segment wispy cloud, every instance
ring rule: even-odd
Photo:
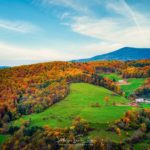
[[[110,12],[115,15],[106,15],[101,14],[101,18],[96,15],[95,16],[96,11],[91,9],[90,4],[84,3],[86,5],[82,5],[84,1],[64,0],[42,0],[44,3],[54,5],[59,5],[59,7],[64,7],[70,8],[81,14],[76,15],[73,13],[69,12],[69,13],[65,10],[60,17],[59,17],[63,25],[70,27],[72,31],[89,37],[95,38],[100,40],[97,45],[98,47],[99,43],[104,42],[109,44],[114,43],[117,45],[131,46],[140,47],[148,47],[150,46],[149,42],[150,34],[150,23],[149,18],[147,18],[138,10],[134,6],[130,6],[126,1],[127,0],[109,0],[103,1],[93,0],[93,3],[99,5],[99,9],[103,8],[106,11],[110,14]],[[101,48],[103,49],[104,47],[105,46],[101,46]],[[107,49],[108,46],[107,45],[105,49]],[[94,42],[93,45],[95,44]]]
[[[92,19],[87,17],[83,17],[79,18],[75,18],[74,22],[71,24],[70,25],[73,31],[87,36],[96,38],[101,40],[119,43],[124,45],[127,46],[150,46],[148,38],[149,40],[150,38],[150,27],[146,27],[146,26],[141,29],[141,32],[138,31],[136,26],[131,25],[127,26],[125,26],[126,22],[125,20],[115,19],[116,20],[108,19],[104,19],[100,20],[96,19]],[[142,35],[141,33],[142,31]]]
[[[59,49],[47,48],[49,47],[45,48],[29,48],[12,44],[7,42],[0,42],[0,63],[7,60],[8,61],[13,59],[14,60],[18,60],[22,61],[33,60],[33,61],[40,60],[46,61],[59,60],[70,60],[71,57],[72,59],[74,55],[72,54],[67,54],[67,52],[58,50]]]
[[[149,24],[150,24],[149,18],[147,18],[135,9],[134,10],[124,1],[126,0],[120,0],[119,2],[111,3],[105,3],[105,6],[108,11],[113,11],[113,13],[120,14],[115,16],[110,16],[98,18],[93,17],[89,16],[80,16],[72,17],[72,22],[66,25],[71,27],[72,31],[91,37],[99,39],[100,41],[104,41],[108,43],[108,44],[112,42],[118,44],[118,43],[125,46],[145,47],[149,47],[150,45],[149,41],[150,37],[150,28]]]
[[[99,42],[87,43],[81,46],[80,44],[80,46],[76,46],[75,48],[75,46],[71,49],[74,49],[75,53],[77,53],[81,55],[77,57],[74,57],[74,59],[83,58],[93,57],[93,56],[102,54],[110,52],[120,48],[124,46],[123,45],[118,43],[108,42],[102,41],[104,42]]]
[[[82,5],[81,2],[83,1],[80,1],[80,4],[78,1],[72,0],[42,0],[40,1],[44,4],[57,5],[68,8],[72,9],[78,12],[87,13],[91,12],[90,11],[86,5]]]
[[[45,4],[56,5],[60,7],[64,7],[69,8],[77,12],[77,14],[66,9],[63,13],[62,11],[60,16],[58,15],[60,19],[60,23],[70,28],[73,32],[99,40],[99,41],[85,45],[82,45],[82,48],[78,47],[79,50],[85,53],[91,54],[97,51],[97,55],[98,54],[111,51],[124,46],[145,47],[150,47],[149,38],[150,40],[150,23],[149,18],[145,16],[142,12],[134,7],[134,5],[129,5],[126,0],[106,0],[104,1],[94,0],[88,3],[83,0],[78,1],[70,0],[42,0]],[[98,10],[92,9],[93,4]],[[103,8],[104,12],[100,10]]]
[[[6,20],[0,19],[0,29],[10,30],[11,31],[23,33],[32,33],[40,30],[41,29],[37,26],[31,23],[23,21],[18,21]]]
[[[140,25],[139,20],[144,21],[142,20],[146,19],[143,15],[134,9],[130,7],[126,1],[125,0],[121,0],[117,3],[109,3],[107,4],[107,8],[113,10],[114,12],[119,14],[123,16],[125,20],[126,19],[128,21],[132,21],[135,25],[139,31],[139,33],[141,29],[139,28],[141,28]]]
[[[67,12],[63,12],[65,13],[61,14],[60,19],[63,20],[69,17],[70,15],[71,14]]]
[[[29,21],[13,20],[7,20],[4,15],[4,19],[0,19],[0,30],[4,34],[7,30],[13,32],[24,33],[20,36],[18,33],[15,40],[13,35],[8,38],[6,33],[5,36],[1,35],[1,39],[7,41],[3,42],[0,42],[0,62],[5,60],[8,61],[12,58],[17,61],[26,60],[41,60],[45,61],[54,60],[68,60],[77,58],[88,57],[112,51],[116,49],[124,46],[145,47],[150,47],[150,28],[149,11],[147,7],[146,11],[144,5],[149,5],[149,1],[143,2],[144,1],[115,0],[31,0],[32,2],[30,6],[34,8],[29,10],[29,14],[31,10],[31,17],[28,17]],[[45,32],[38,37],[35,37],[31,34],[27,37],[25,42],[19,37],[23,37],[25,33],[38,33],[36,32],[42,29],[42,25]],[[31,18],[35,17],[34,11],[36,10],[39,15],[39,20],[35,23]],[[14,42],[18,41],[18,45],[22,43],[22,46],[18,46],[13,44],[10,44]],[[32,42],[29,48],[25,46],[27,42]],[[40,24],[41,26],[40,28],[35,24]],[[24,10],[28,10],[26,6],[25,6]],[[35,44],[34,48],[30,47],[33,46]],[[41,24],[40,21],[44,21]],[[141,3],[142,5],[142,10],[141,7]],[[17,17],[17,11],[16,14]]]

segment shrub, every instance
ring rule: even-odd
[[[8,114],[5,114],[3,118],[4,123],[5,122],[9,122],[10,120],[10,118]]]
[[[30,128],[25,128],[24,131],[24,135],[27,136],[31,136],[38,130],[42,130],[42,128],[40,127],[34,126]]]
[[[100,107],[100,104],[97,102],[93,104],[91,104],[91,107]]]
[[[9,133],[12,135],[13,133],[14,135],[14,131],[15,132],[20,128],[16,126],[10,126],[8,132]]]
[[[72,125],[74,126],[74,132],[76,132],[76,134],[87,134],[88,129],[89,131],[89,126],[88,122],[80,117],[76,117],[74,120]]]
[[[3,124],[1,120],[0,121],[0,128],[4,127],[3,126]]]
[[[41,104],[37,104],[36,106],[35,104],[33,111],[37,113],[39,113],[43,111],[44,109],[44,108]]]
[[[140,130],[139,130],[135,131],[135,133],[126,141],[129,143],[135,143],[139,142],[144,139],[144,135],[145,136],[143,132]]]
[[[21,104],[17,105],[17,112],[21,114],[22,115],[26,115],[30,113],[30,111],[31,105],[29,104]]]
[[[117,127],[115,130],[118,135],[120,136],[121,135],[121,131],[120,128]]]

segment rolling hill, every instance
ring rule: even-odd
[[[130,60],[135,60],[146,59],[150,59],[150,48],[135,48],[129,47],[126,47],[122,48],[118,50],[108,53],[100,55],[95,56],[90,58],[75,60],[72,61],[75,62],[86,62],[91,61],[106,60],[121,60],[125,61]]]
[[[31,127],[36,126],[43,127],[47,125],[54,128],[63,128],[71,126],[71,123],[76,116],[80,116],[85,119],[91,124],[93,129],[90,133],[89,136],[93,136],[96,134],[106,139],[108,138],[109,140],[113,135],[114,141],[118,141],[125,138],[126,137],[123,133],[121,137],[114,134],[114,135],[110,132],[105,131],[108,125],[108,122],[114,122],[116,119],[121,118],[126,111],[134,109],[133,107],[125,105],[126,106],[114,106],[113,103],[119,104],[123,103],[126,104],[130,101],[129,100],[119,95],[113,95],[113,92],[102,87],[101,87],[86,83],[73,83],[70,87],[70,92],[68,96],[62,101],[56,104],[51,107],[40,113],[23,116],[13,122],[14,126],[20,126],[24,123],[23,122],[31,120],[30,128]],[[108,105],[106,105],[105,98],[107,96],[109,96],[110,100]],[[92,104],[96,104],[97,102],[100,106],[92,106]],[[63,109],[66,108],[68,109]]]
[[[71,124],[72,118],[79,115],[93,123],[99,122],[100,123],[105,123],[108,121],[113,121],[122,116],[124,112],[132,108],[129,106],[121,106],[121,107],[113,105],[114,101],[117,104],[123,103],[128,104],[129,100],[119,95],[113,95],[113,92],[105,88],[86,83],[72,83],[70,87],[70,92],[68,96],[62,101],[56,104],[51,107],[40,113],[35,114],[27,115],[15,121],[15,125],[21,125],[23,121],[21,120],[27,120],[31,119],[33,121],[32,122],[31,126],[35,125],[40,126],[49,125],[52,127],[65,127]],[[109,102],[109,106],[106,106],[105,97],[109,96],[110,100]],[[97,104],[95,103],[100,103],[100,107],[92,107],[92,104]],[[116,109],[119,111],[114,111]],[[46,119],[42,119],[45,118],[46,116]],[[63,109],[66,108],[68,109]]]
[[[132,94],[138,87],[142,87],[143,82],[149,77],[150,64],[150,60],[139,60],[135,61],[126,62],[120,61],[99,61],[83,63],[69,62],[51,62],[29,65],[14,67],[0,70],[0,149],[14,149],[13,147],[19,150],[23,142],[29,147],[36,144],[39,147],[41,143],[45,145],[45,149],[63,138],[67,142],[70,137],[79,141],[76,145],[86,143],[86,139],[95,140],[102,139],[106,144],[110,141],[117,145],[117,147],[120,142],[125,141],[125,145],[127,145],[125,140],[132,139],[139,130],[135,130],[134,126],[129,130],[123,130],[127,126],[120,119],[126,112],[132,116],[131,112],[142,110],[142,108],[150,109],[150,104],[139,105],[139,107],[135,107],[129,104],[131,101],[125,97],[125,94]],[[127,78],[129,83],[126,87],[121,87],[114,82],[123,78]],[[123,129],[114,123],[118,120],[119,125],[123,123]],[[148,132],[143,131],[142,133],[146,138]],[[130,124],[137,124],[134,120]],[[138,124],[138,128],[141,129],[141,124]],[[145,94],[142,89],[141,94]],[[134,100],[136,95],[132,95]],[[141,143],[146,142],[147,138]],[[134,146],[140,143],[136,142]],[[47,142],[50,143],[47,147]],[[115,77],[115,81],[111,81],[114,79]],[[39,149],[37,148],[31,148],[34,149]]]

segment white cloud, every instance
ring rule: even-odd
[[[84,54],[83,56],[85,57],[85,53],[87,53],[87,56],[90,57],[94,56],[95,55],[93,54],[98,55],[106,53],[113,51],[115,51],[115,50],[120,48],[124,46],[122,44],[114,43],[100,42],[98,43],[94,43],[88,44],[79,48],[80,52],[82,50]]]
[[[53,48],[45,48],[43,47],[42,49],[34,48],[28,48],[4,42],[0,42],[0,65],[7,65],[11,66],[15,65],[28,64],[42,62],[60,60],[69,60],[82,58],[91,57],[95,55],[106,53],[119,48],[123,46],[122,45],[113,43],[109,44],[105,42],[95,43],[91,43],[83,45],[76,45],[78,44],[73,45],[69,45],[60,49],[61,48],[56,49],[58,48],[51,49]]]
[[[105,7],[110,11],[112,11],[117,14],[121,14],[112,17],[110,16],[99,18],[93,18],[90,16],[86,16],[74,17],[72,18],[72,22],[69,24],[71,28],[74,32],[98,39],[104,41],[107,43],[109,48],[109,44],[114,43],[126,46],[145,47],[150,47],[149,38],[150,40],[150,23],[149,18],[147,18],[138,11],[134,9],[134,11],[124,0],[120,0],[120,2],[118,3],[107,3]]]
[[[61,13],[60,19],[63,20],[69,17],[70,15],[70,13],[66,12],[62,14]]]
[[[35,25],[34,25],[31,23],[23,21],[13,21],[0,19],[0,29],[4,29],[17,32],[24,33],[30,33],[35,32],[40,30],[40,28]]]
[[[44,48],[40,49],[34,48],[27,48],[19,46],[14,45],[9,43],[4,42],[0,42],[0,61],[13,60],[22,60],[20,61],[29,60],[41,60],[45,61],[60,60],[71,60],[69,59],[75,55],[69,54],[68,55],[65,51],[61,51],[50,48]]]
[[[70,27],[72,31],[89,37],[95,38],[99,40],[99,42],[91,44],[87,44],[87,46],[81,45],[81,47],[78,47],[82,54],[86,49],[88,54],[94,54],[93,51],[99,53],[103,53],[102,51],[106,52],[113,49],[113,45],[115,45],[114,47],[118,48],[121,46],[146,47],[150,47],[150,41],[149,43],[150,35],[150,22],[148,17],[139,10],[137,10],[133,2],[132,6],[128,4],[125,0],[107,0],[103,1],[99,0],[94,0],[88,3],[83,0],[77,1],[79,0],[40,0],[47,4],[55,5],[59,5],[59,7],[66,7],[71,8],[77,12],[81,12],[75,16],[74,12],[65,12],[60,14],[62,14],[60,18],[62,24]],[[93,5],[99,6],[99,11],[91,9]],[[102,14],[106,11],[106,14]],[[102,11],[100,10],[102,6]],[[103,13],[103,8],[105,10]]]
[[[137,11],[135,10],[137,9],[132,8],[127,4],[125,0],[120,0],[119,3],[108,3],[107,6],[108,9],[111,9],[115,12],[123,16],[124,18],[125,19],[134,23],[134,24],[137,28],[138,31],[141,32],[141,27],[140,23],[141,22],[145,22],[146,21],[147,23],[147,18],[143,15]],[[138,21],[140,20],[140,22]]]
[[[60,43],[54,46],[54,49],[50,46],[41,49],[31,48],[26,48],[22,46],[18,46],[5,42],[0,42],[0,62],[5,61],[9,61],[10,59],[21,62],[31,60],[35,61],[40,60],[44,61],[59,60],[66,60],[82,58],[88,57],[109,52],[125,46],[142,47],[150,47],[150,41],[149,43],[150,35],[150,21],[148,17],[139,10],[134,7],[134,5],[130,6],[125,0],[108,0],[104,1],[98,0],[92,0],[89,5],[88,2],[83,0],[38,0],[48,7],[42,7],[45,8],[49,11],[44,10],[48,13],[53,10],[51,8],[55,8],[55,14],[60,20],[60,24],[67,26],[74,32],[96,39],[95,42],[89,42],[89,38],[87,43],[77,40],[72,41],[71,35],[67,33],[68,38],[68,42],[66,39],[66,43]],[[16,21],[0,20],[0,29],[5,29],[22,33],[30,33],[39,30],[37,26],[27,22]],[[97,6],[95,10],[91,9],[95,5]],[[36,4],[37,0],[34,0]],[[93,5],[96,1],[97,3]],[[97,9],[99,5],[99,10]],[[52,4],[52,7],[49,8]],[[53,7],[54,5],[57,7]]]

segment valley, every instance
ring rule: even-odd
[[[1,100],[1,106],[0,110],[1,114],[0,131],[0,142],[3,148],[13,144],[20,135],[18,146],[21,141],[25,141],[26,138],[32,142],[37,138],[37,140],[41,136],[42,143],[45,143],[45,134],[48,139],[55,141],[65,139],[65,141],[72,139],[69,144],[73,144],[77,140],[79,144],[84,144],[88,141],[99,141],[104,142],[105,147],[110,140],[116,147],[128,147],[131,145],[127,141],[133,142],[136,132],[140,132],[138,138],[144,134],[145,138],[142,138],[141,144],[145,142],[149,139],[149,134],[146,132],[150,129],[147,123],[148,117],[144,120],[145,122],[141,125],[139,121],[133,120],[131,116],[142,111],[149,114],[150,104],[146,103],[137,103],[134,105],[136,97],[137,98],[144,95],[148,98],[150,80],[149,79],[149,60],[142,60],[138,61],[129,62],[113,61],[105,61],[84,63],[64,62],[60,62],[44,63],[33,65],[2,69],[1,72]],[[139,68],[135,65],[139,64],[143,65],[138,73]],[[134,150],[138,142],[134,142],[133,146]],[[37,147],[40,143],[36,143]],[[35,138],[36,134],[39,135]],[[138,118],[136,115],[134,118]]]

